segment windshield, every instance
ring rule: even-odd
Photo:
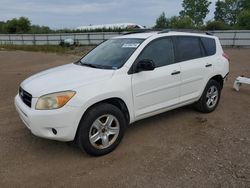
[[[143,41],[143,39],[111,39],[104,42],[91,51],[79,61],[83,65],[92,67],[96,68],[113,69],[117,69],[123,66],[128,59]]]

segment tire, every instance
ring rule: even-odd
[[[79,125],[77,136],[78,145],[82,151],[86,151],[89,154],[95,156],[99,156],[107,154],[114,150],[118,146],[122,139],[126,129],[127,123],[124,115],[120,109],[113,105],[105,103],[101,103],[92,107],[87,112],[82,119]]]
[[[217,81],[213,80],[209,80],[209,81],[206,86],[200,99],[195,104],[195,108],[199,111],[204,113],[208,113],[213,112],[216,108],[219,102],[221,93],[221,89],[222,89],[220,85]]]

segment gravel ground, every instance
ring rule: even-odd
[[[235,78],[239,75],[250,75],[250,49],[226,49],[232,60],[230,66],[231,70],[229,79],[225,85],[219,106],[213,113],[207,114],[198,113],[190,107],[185,107],[143,120],[135,123],[128,128],[122,143],[114,152],[102,157],[92,157],[82,152],[72,144],[46,140],[33,136],[20,120],[14,108],[13,100],[21,81],[32,74],[48,68],[74,61],[78,57],[67,55],[60,55],[45,53],[14,51],[0,51],[0,142],[0,187],[44,187],[48,186],[61,187],[155,187],[250,187],[250,86],[242,86],[239,92],[233,91],[232,86]]]

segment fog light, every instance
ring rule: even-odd
[[[57,130],[53,128],[52,127],[52,131],[55,136],[57,134]]]

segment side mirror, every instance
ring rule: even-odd
[[[152,60],[144,59],[146,60],[141,60],[137,63],[136,67],[136,71],[134,72],[138,72],[136,73],[143,71],[151,71],[155,69],[155,65],[153,61]]]

